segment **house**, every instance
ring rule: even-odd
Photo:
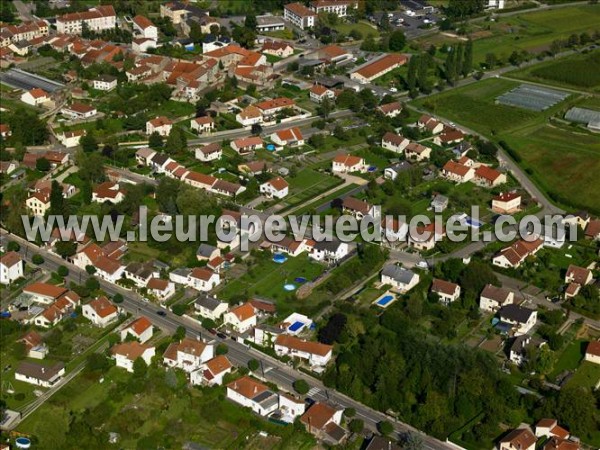
[[[56,17],[56,28],[58,34],[81,34],[83,30],[84,24],[87,29],[94,32],[99,32],[116,28],[116,14],[112,5],[103,5],[91,8],[87,11],[69,13]]]
[[[405,55],[390,53],[364,65],[357,70],[350,73],[350,79],[358,81],[359,83],[366,84],[407,63],[408,59]]]
[[[585,238],[590,239],[596,240],[600,240],[600,219],[593,219],[595,220],[590,220],[584,232]]]
[[[280,147],[287,146],[295,147],[304,145],[304,139],[302,133],[298,127],[293,127],[291,128],[277,131],[270,136],[270,138],[274,144]]]
[[[420,279],[419,275],[409,270],[393,264],[389,264],[383,267],[381,274],[381,281],[382,285],[391,285],[393,289],[404,294],[409,291],[419,283]]]
[[[367,446],[364,450],[402,450],[402,448],[393,441],[386,438],[380,436],[374,435],[369,442]]]
[[[123,368],[133,374],[134,361],[141,357],[147,365],[151,364],[152,359],[155,355],[155,347],[142,344],[136,341],[132,341],[130,342],[125,342],[114,345],[111,349],[112,358],[116,361],[116,366]]]
[[[201,9],[194,5],[188,2],[172,1],[160,4],[160,15],[161,17],[170,19],[173,25],[180,25],[190,18],[195,17],[202,17],[206,15],[207,11]],[[201,32],[205,34],[205,31]]]
[[[35,302],[49,305],[59,298],[59,297],[68,292],[65,288],[42,282],[34,282],[23,288],[23,293],[28,296],[31,300]]]
[[[262,34],[266,32],[281,31],[285,29],[285,23],[283,17],[269,14],[262,15],[256,16],[257,25],[256,28],[257,33]]]
[[[284,393],[279,393],[279,408],[278,412],[280,416],[280,420],[287,423],[294,423],[296,418],[300,416],[305,413],[306,409],[306,405],[304,399],[294,397],[294,396]]]
[[[175,294],[175,285],[173,282],[159,278],[153,277],[149,281],[146,287],[150,293],[160,301],[163,301]]]
[[[24,344],[26,349],[28,358],[39,359],[44,359],[47,355],[49,351],[48,346],[44,343],[41,335],[35,331],[30,331],[17,341]]]
[[[0,257],[0,284],[10,284],[19,278],[23,277],[24,271],[24,264],[22,258],[17,252],[11,251],[6,253]]]
[[[104,328],[118,319],[118,308],[104,296],[103,296],[93,300],[87,304],[83,305],[82,310],[82,316],[91,321],[93,325]]]
[[[581,448],[580,442],[569,439],[565,439],[555,436],[553,436],[545,443],[542,450],[580,450]],[[492,1],[498,1],[503,2],[503,0],[489,0]]]
[[[498,313],[499,319],[503,322],[511,325],[515,336],[527,334],[535,325],[537,320],[537,311],[513,304],[508,304],[501,307]]]
[[[444,127],[442,132],[433,138],[433,143],[440,146],[446,146],[459,143],[463,141],[466,137],[464,133],[457,129],[449,127]]]
[[[42,89],[38,88],[34,88],[30,90],[23,93],[20,98],[22,102],[32,106],[38,106],[50,101],[51,100],[50,96],[47,92]]]
[[[201,317],[207,318],[215,321],[219,320],[224,313],[228,310],[228,303],[220,301],[215,297],[210,296],[206,295],[200,295],[196,300],[194,304],[194,308]]]
[[[439,121],[428,115],[423,115],[418,119],[417,124],[418,128],[426,130],[434,135],[438,134],[444,130],[444,125]]]
[[[133,337],[143,344],[150,340],[153,334],[153,327],[151,323],[147,317],[141,316],[135,320],[125,327],[121,329],[120,334],[121,341],[126,341],[129,337]]]
[[[100,184],[93,189],[92,194],[92,201],[100,203],[108,202],[113,204],[117,204],[124,200],[125,196],[125,192],[120,188],[119,184],[111,181],[107,181]]]
[[[410,140],[400,135],[390,132],[386,132],[382,138],[382,144],[381,144],[383,148],[397,153],[402,153],[406,147],[410,144]]]
[[[107,74],[103,74],[94,79],[92,83],[93,88],[97,90],[104,91],[111,91],[117,87],[118,81],[117,77]]]
[[[189,282],[189,275],[191,272],[191,270],[186,268],[179,268],[174,270],[169,273],[169,280],[175,283],[187,286]]]
[[[229,324],[237,333],[243,333],[256,326],[257,320],[256,312],[253,306],[248,302],[232,308],[229,312],[224,314],[224,324]]]
[[[94,266],[96,269],[95,275],[101,278],[112,283],[116,283],[121,277],[124,272],[125,268],[118,260],[105,253],[103,249],[93,242],[72,257],[73,264],[82,269],[86,269],[87,266]]]
[[[408,224],[404,221],[398,218],[390,216],[386,216],[382,218],[381,223],[382,236],[388,243],[397,244],[401,243],[406,242],[406,238],[408,231]]]
[[[253,105],[249,105],[236,114],[236,121],[244,127],[250,127],[255,124],[260,124],[263,120],[262,111]]]
[[[527,257],[535,255],[543,246],[543,240],[538,238],[531,240],[522,239],[513,243],[511,246],[503,249],[493,257],[492,264],[504,268],[517,268],[524,262]]]
[[[333,264],[339,262],[349,254],[350,249],[348,243],[335,240],[325,240],[314,243],[310,246],[311,248],[309,253],[309,257],[317,261]]]
[[[365,200],[360,200],[354,197],[348,196],[343,199],[342,206],[344,213],[353,215],[357,220],[362,220],[364,217],[369,216],[375,218],[379,217],[380,213],[380,207],[377,207],[370,204]]]
[[[61,133],[56,135],[57,139],[59,140],[61,144],[68,148],[70,148],[78,146],[81,138],[86,135],[86,130],[75,130],[73,131],[65,131]]]
[[[391,166],[384,169],[384,179],[394,181],[400,173],[404,172],[408,170],[412,167],[411,163],[407,161],[402,161]]]
[[[152,261],[142,262],[137,262],[135,261],[128,264],[125,268],[123,273],[124,277],[128,279],[133,281],[138,288],[142,288],[146,287],[149,281],[154,277],[158,277],[159,275],[158,271],[153,267]]]
[[[346,154],[342,154],[335,157],[332,162],[332,172],[337,173],[346,173],[357,172],[364,173],[368,170],[364,158]]]
[[[199,369],[190,373],[190,381],[192,385],[204,384],[209,386],[222,385],[224,376],[227,374],[232,372],[233,366],[229,360],[225,355],[219,355],[207,361],[200,366]]]
[[[328,364],[332,356],[333,347],[330,345],[305,340],[285,334],[278,335],[274,342],[274,350],[278,356],[282,356],[286,355],[291,357],[295,357],[306,360],[311,367],[322,367]]]
[[[196,252],[196,258],[200,261],[206,260],[207,261],[211,260],[221,255],[221,251],[219,248],[209,244],[201,243]]]
[[[492,211],[496,213],[503,214],[512,214],[520,210],[522,197],[521,195],[515,192],[505,192],[507,193],[502,193],[492,198]]]
[[[40,191],[32,193],[26,201],[26,206],[29,211],[35,216],[39,216],[43,217],[50,208],[50,190],[46,189]]]
[[[72,104],[61,109],[61,114],[72,120],[81,120],[93,117],[93,116],[97,115],[97,109],[89,105],[81,103],[72,103]]]
[[[540,437],[546,437],[548,438],[557,437],[561,439],[567,439],[570,435],[569,431],[559,426],[556,419],[547,418],[543,418],[538,421],[535,425],[535,436],[539,438]]]
[[[599,364],[600,364],[600,341],[596,340],[597,341],[592,341],[587,344],[586,349],[584,360]]]
[[[268,40],[264,42],[260,52],[264,54],[269,54],[281,58],[285,58],[294,54],[294,49],[289,43],[281,41],[276,41]]]
[[[321,85],[315,84],[309,90],[309,96],[310,100],[317,103],[321,103],[324,99],[333,100],[336,98],[336,90],[328,88]]]
[[[451,181],[456,181],[454,182],[461,183],[466,182],[474,178],[475,174],[475,170],[471,167],[458,163],[450,159],[443,167],[441,173],[443,177]]]
[[[435,247],[436,243],[443,239],[445,232],[444,228],[439,226],[434,223],[431,223],[425,226],[418,226],[409,230],[408,239],[408,244],[418,250],[423,251],[431,250]]]
[[[0,124],[0,137],[4,139],[5,139],[11,136],[12,134],[12,132],[9,124]],[[9,173],[8,171],[4,171],[1,173]]]
[[[165,116],[160,116],[146,122],[146,134],[149,135],[153,134],[155,132],[164,137],[168,136],[172,130],[173,122]]]
[[[345,17],[349,14],[348,9],[354,9],[358,8],[358,0],[314,0],[310,2],[310,9],[314,11],[318,14],[323,13],[330,14],[334,14],[341,18]]]
[[[263,101],[255,104],[255,105],[260,111],[263,117],[263,119],[268,118],[272,118],[276,114],[286,109],[292,109],[295,105],[295,100],[285,97],[278,97],[272,99]]]
[[[185,171],[188,169],[184,169],[181,177],[181,181],[194,187],[201,189],[208,190],[212,188],[217,181],[215,177],[201,173],[192,171]],[[177,175],[177,171],[173,173]]]
[[[208,162],[220,159],[222,155],[222,149],[220,143],[214,142],[216,143],[212,143],[204,145],[195,149],[195,155],[196,159],[204,162]]]
[[[227,398],[245,407],[247,407],[260,416],[266,416],[276,410],[279,404],[278,395],[273,392],[265,385],[251,377],[247,376],[243,376],[227,385]]]
[[[576,283],[582,286],[589,284],[593,281],[593,275],[591,269],[584,268],[570,264],[568,267],[567,271],[565,275],[565,283]]]
[[[506,289],[487,284],[484,288],[480,295],[480,301],[479,305],[482,310],[489,312],[494,312],[500,309],[502,306],[514,303],[514,292],[510,291]]]
[[[514,338],[508,352],[509,360],[518,366],[522,366],[528,359],[532,349],[534,348],[538,349],[547,344],[546,341],[538,338],[527,335],[522,335]]]
[[[186,337],[179,342],[174,342],[169,345],[163,355],[163,363],[169,367],[178,368],[186,372],[190,373],[200,368],[202,364],[208,361],[214,357],[214,346],[206,343],[199,339],[194,339]]]
[[[402,104],[399,102],[394,102],[380,105],[377,109],[380,113],[387,117],[393,118],[399,115],[402,111]]]
[[[265,241],[260,247],[266,248],[270,248],[273,253],[283,253],[295,257],[301,253],[307,250],[306,241],[305,239],[300,239],[298,241],[295,237],[284,236],[280,239],[273,241]]]
[[[10,161],[0,161],[0,174],[7,175],[9,175],[15,171],[19,166],[18,162]],[[19,173],[24,173],[24,171],[19,171],[14,175],[12,176],[17,177]],[[0,129],[5,125],[1,124]]]
[[[190,273],[188,278],[189,280],[188,285],[193,288],[197,290],[206,292],[211,290],[215,287],[220,283],[220,278],[219,274],[205,268],[198,267],[193,269]]]
[[[459,299],[461,291],[460,285],[444,280],[434,278],[432,284],[431,288],[431,292],[438,295],[440,302],[446,305]]]
[[[416,161],[420,161],[425,160],[430,158],[431,154],[431,148],[416,142],[410,142],[405,149],[405,155],[407,159]]]
[[[289,3],[284,6],[284,20],[285,20],[302,29],[311,28],[315,26],[317,18],[317,14],[309,9],[301,3]]]
[[[253,137],[242,138],[232,141],[230,145],[233,150],[240,154],[246,154],[256,150],[263,148],[263,140],[258,136],[251,136]]]
[[[52,387],[61,382],[65,372],[65,367],[63,363],[59,362],[52,365],[46,365],[30,361],[22,361],[17,367],[15,371],[15,380],[31,384],[48,388]]]
[[[474,177],[474,182],[480,186],[489,187],[494,187],[500,184],[506,183],[506,175],[490,167],[485,165],[481,165],[475,170]]]
[[[289,184],[280,176],[273,178],[264,183],[260,185],[259,189],[261,194],[265,195],[268,198],[276,198],[281,199],[287,196],[289,192]]]
[[[310,407],[300,418],[300,422],[304,425],[307,431],[326,442],[330,444],[336,445],[345,440],[347,433],[340,425],[344,409],[335,408],[323,402],[315,402]]]
[[[440,194],[435,194],[435,195],[430,204],[430,205],[434,211],[438,213],[443,211],[448,207],[449,201],[448,197],[445,196]]]
[[[503,438],[499,441],[499,450],[535,450],[535,446],[537,441],[536,437],[527,429],[515,429],[509,433]]]
[[[201,117],[197,117],[190,120],[190,128],[198,134],[203,134],[212,132],[215,128],[215,122],[213,118],[209,116],[203,116]]]
[[[143,38],[150,39],[157,41],[158,39],[158,29],[146,16],[136,15],[132,20],[133,29],[135,34]]]

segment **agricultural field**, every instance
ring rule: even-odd
[[[509,77],[561,87],[585,90],[593,92],[600,92],[600,51],[596,51],[591,53],[583,55],[579,54],[561,59],[557,61],[550,61],[527,68],[514,71],[507,74]]]

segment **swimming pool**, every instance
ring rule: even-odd
[[[279,253],[275,253],[273,257],[273,261],[280,264],[285,262],[287,259],[287,257],[283,254]]]
[[[288,283],[283,286],[284,290],[289,291],[294,291],[296,289],[296,285],[292,284],[293,283]]]
[[[466,224],[472,227],[473,228],[479,228],[483,226],[483,223],[480,222],[470,217],[467,217],[465,220]]]
[[[375,304],[380,307],[385,308],[391,304],[396,298],[394,295],[390,294],[385,294],[376,300],[374,303]]]
[[[288,327],[288,331],[295,332],[297,331],[306,325],[303,322],[297,321]]]
[[[268,151],[272,152],[276,150],[276,148],[274,144],[267,144],[266,147],[267,151]]]

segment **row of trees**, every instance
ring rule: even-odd
[[[451,85],[455,84],[460,76],[465,77],[471,73],[473,68],[473,42],[469,39],[466,44],[460,43],[450,48],[445,63],[445,78]]]

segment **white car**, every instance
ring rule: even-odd
[[[393,87],[392,87],[388,90],[393,93],[394,93],[398,92],[397,88]]]

